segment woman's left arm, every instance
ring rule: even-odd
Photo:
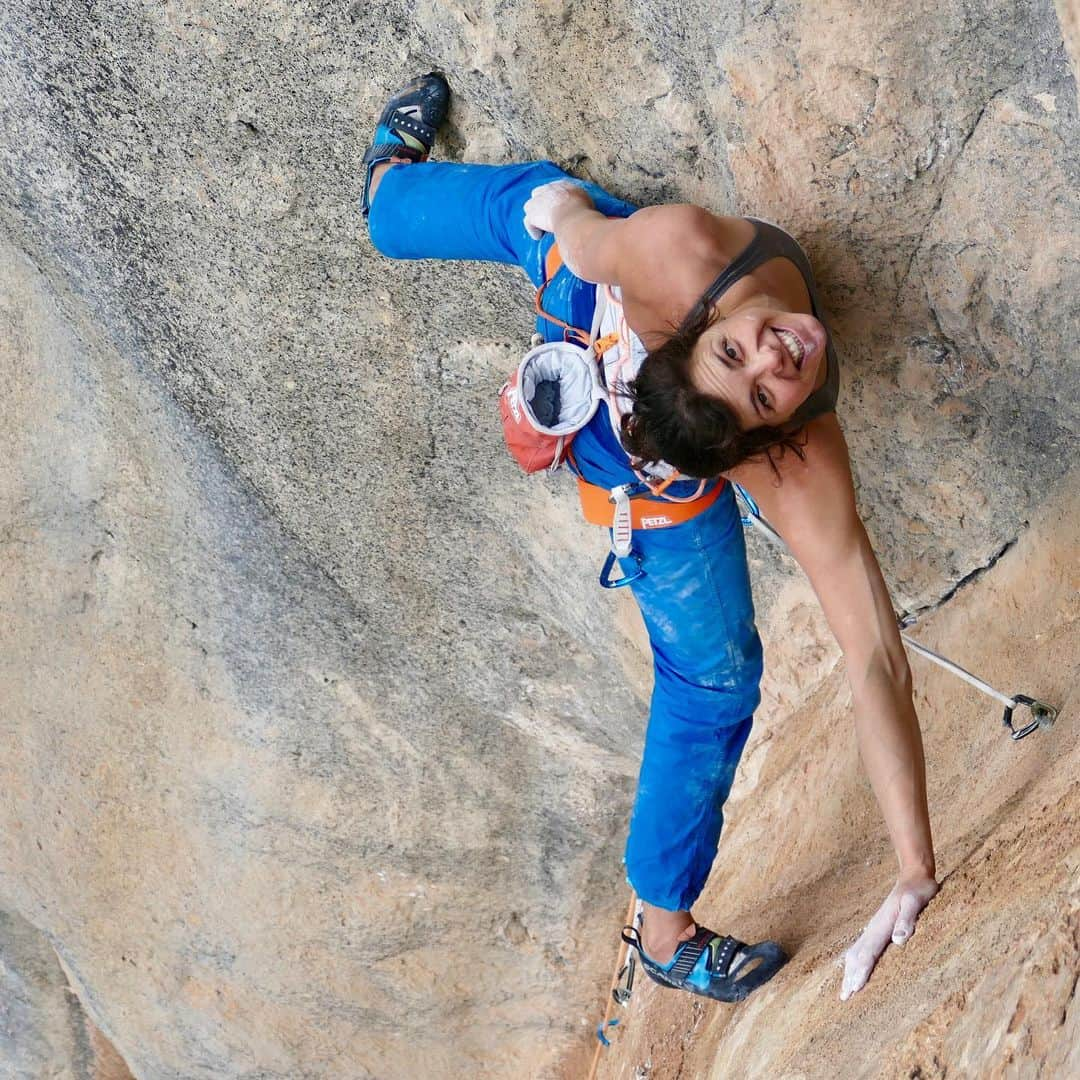
[[[938,889],[926,794],[925,766],[920,730],[912,698],[911,675],[887,586],[857,511],[846,443],[836,417],[832,413],[809,423],[803,461],[788,450],[778,462],[780,483],[768,462],[747,463],[727,474],[748,490],[806,572],[845,657],[852,693],[860,754],[882,812],[899,862],[897,883],[855,944],[846,952],[842,999],[864,986],[879,956],[890,941],[899,945],[911,935],[918,914]]]

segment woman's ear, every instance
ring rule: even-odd
[[[640,418],[632,411],[623,415],[620,421],[620,441],[624,450],[633,455],[639,456],[642,449],[638,444],[638,437],[640,433]]]

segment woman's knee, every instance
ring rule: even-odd
[[[699,690],[707,696],[711,692],[742,694],[758,685],[763,671],[763,649],[755,623],[752,603],[745,597],[730,595],[717,599],[713,583],[705,579],[687,581],[674,597],[645,599],[640,603],[649,633],[657,680],[671,682],[673,686]]]

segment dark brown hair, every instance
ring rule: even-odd
[[[634,380],[618,388],[632,400],[633,408],[621,420],[621,441],[626,452],[643,462],[666,461],[688,477],[711,478],[745,461],[766,457],[776,472],[775,451],[778,459],[789,449],[802,458],[804,441],[796,442],[803,426],[764,426],[742,431],[736,413],[725,403],[700,391],[692,381],[691,361],[694,345],[718,316],[707,303],[700,302],[662,345],[648,352]]]

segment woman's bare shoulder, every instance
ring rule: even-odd
[[[794,440],[799,450],[774,451],[771,462],[764,456],[744,463],[724,474],[728,479],[738,482],[750,492],[761,507],[767,518],[800,522],[837,512],[839,506],[854,508],[854,490],[847,444],[836,413],[828,413],[809,422]]]
[[[746,225],[743,219],[719,215],[695,204],[677,203],[642,207],[628,218],[628,243],[640,245],[643,251],[674,256],[701,256],[713,258],[727,254],[742,226]]]
[[[743,219],[721,216],[695,204],[663,204],[641,208],[626,220],[620,284],[631,325],[636,323],[630,312],[637,311],[639,323],[678,323],[716,276],[745,245],[747,224]]]

